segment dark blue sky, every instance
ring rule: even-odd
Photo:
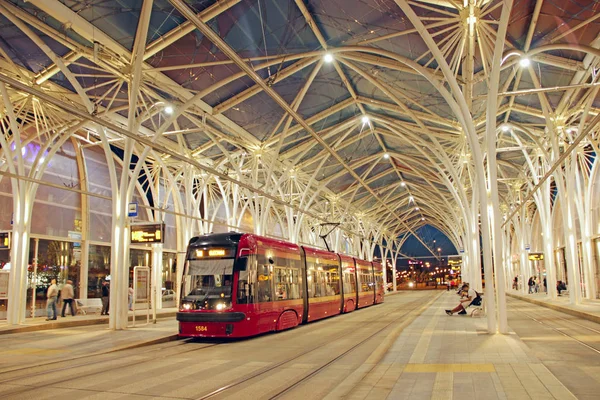
[[[447,259],[447,255],[457,255],[458,251],[447,237],[447,236],[434,227],[427,225],[415,231],[415,233],[432,249],[437,250],[437,248],[441,248],[441,256]],[[417,259],[420,257],[429,257],[421,259],[425,261],[431,260],[432,255],[412,234],[401,247],[401,252],[407,256],[414,257]],[[408,265],[408,259],[398,259],[398,266]]]

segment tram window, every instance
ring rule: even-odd
[[[356,290],[356,280],[353,272],[345,271],[344,274],[344,293],[350,294],[355,292]]]
[[[256,255],[250,255],[248,258],[246,270],[239,272],[238,279],[237,292],[238,304],[246,304],[254,302],[254,295],[256,287],[255,287],[257,276],[257,263]]]
[[[257,294],[258,298],[258,302],[267,302],[272,301],[273,297],[272,292],[272,273],[269,265],[259,265],[258,270]]]
[[[287,300],[289,295],[288,271],[290,271],[283,268],[277,268],[276,266],[274,274],[275,296],[275,300]]]
[[[290,274],[290,278],[291,280],[290,285],[290,289],[289,298],[292,299],[297,299],[301,298],[300,294],[300,290],[299,288],[301,283],[300,279],[300,275],[298,269],[292,269]]]
[[[328,273],[329,277],[328,284],[328,291],[329,295],[338,295],[339,293],[339,275],[336,269],[331,269]]]

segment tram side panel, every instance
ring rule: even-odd
[[[260,333],[264,332],[289,329],[299,325],[302,320],[304,310],[303,291],[302,293],[304,274],[299,247],[285,242],[264,238],[257,239],[257,271],[255,309],[257,314]]]
[[[308,313],[305,319],[308,322],[336,315],[341,313],[342,302],[340,277],[339,260],[336,254],[303,246],[306,266],[307,297],[308,303]]]

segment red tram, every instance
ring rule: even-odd
[[[381,264],[357,259],[347,256],[250,234],[234,233],[225,233],[194,237],[189,242],[181,290],[180,306],[177,315],[180,336],[193,337],[247,337],[271,331],[285,330],[306,323],[382,302],[384,297],[383,272]]]

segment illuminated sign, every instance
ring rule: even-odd
[[[544,259],[544,254],[542,253],[531,253],[528,255],[528,259],[534,261],[539,261]]]
[[[195,252],[196,258],[218,257],[223,257],[228,256],[229,251],[225,249],[219,248],[215,248],[217,249],[196,249]]]
[[[10,249],[10,232],[0,232],[0,249]]]
[[[226,252],[224,249],[210,249],[208,252],[209,257],[225,256]]]
[[[161,223],[155,224],[149,224],[131,225],[131,243],[164,243],[164,235],[165,225]]]

